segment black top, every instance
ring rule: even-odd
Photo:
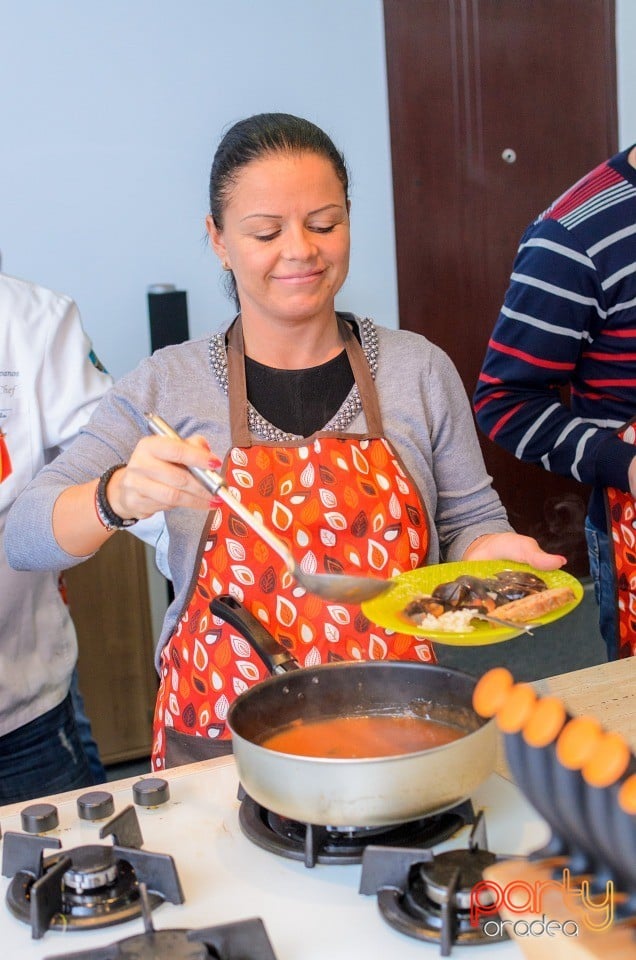
[[[278,369],[262,365],[249,357],[245,357],[246,382],[248,399],[254,408],[269,422],[285,432],[306,437],[323,428],[339,410],[354,384],[354,377],[345,349],[339,355],[326,363],[313,367],[297,370]]]

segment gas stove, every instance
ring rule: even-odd
[[[377,897],[360,895],[361,864],[318,862],[308,870],[303,855],[298,859],[277,855],[247,837],[241,824],[238,777],[232,757],[167,770],[168,797],[154,805],[134,802],[144,849],[173,859],[184,902],[165,901],[153,905],[152,920],[155,930],[205,930],[260,919],[277,960],[428,960],[440,955],[439,945],[410,938],[388,924],[381,914]],[[13,960],[40,960],[81,951],[95,951],[143,934],[145,921],[142,915],[113,926],[61,931],[52,928],[35,940],[29,925],[10,913],[5,901],[12,879],[0,877],[0,934],[4,955]],[[513,855],[528,854],[549,840],[548,827],[513,784],[494,774],[472,796],[473,809],[485,812],[490,850]],[[103,842],[99,834],[110,821],[110,813],[100,820],[80,818],[77,801],[86,791],[77,791],[45,799],[56,808],[59,823],[39,833],[57,849],[44,854],[58,856],[66,851]],[[511,941],[476,946],[452,946],[452,956],[464,960],[521,960],[521,949]],[[108,784],[106,789],[113,795],[115,818],[128,808],[146,784],[152,797],[155,783],[151,777]],[[24,803],[0,808],[0,821],[5,845],[7,832],[24,832]],[[464,826],[450,838],[435,844],[435,854],[467,847],[472,818],[467,815]]]

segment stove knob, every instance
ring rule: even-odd
[[[81,795],[77,800],[78,814],[81,819],[91,821],[109,818],[114,812],[114,800],[111,793],[104,791],[93,791]]]
[[[59,825],[59,821],[57,808],[53,805],[48,803],[37,803],[25,808],[21,812],[21,822],[23,831],[30,834],[38,834],[49,831],[55,828]]]
[[[135,804],[146,807],[151,807],[158,806],[166,802],[170,796],[168,783],[165,779],[159,778],[147,778],[139,781],[133,785],[133,796]]]

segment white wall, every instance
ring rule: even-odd
[[[118,377],[150,351],[145,290],[150,283],[171,282],[188,291],[191,334],[197,337],[217,328],[231,313],[221,289],[216,261],[203,241],[207,180],[213,150],[225,125],[257,111],[282,110],[307,116],[325,128],[347,156],[352,172],[352,266],[339,305],[372,314],[382,325],[397,326],[397,298],[382,8],[379,0],[107,0],[24,0],[3,4],[0,32],[0,244],[4,269],[75,296],[100,357]],[[636,140],[636,2],[617,0],[620,140],[623,147]]]
[[[616,34],[618,89],[619,143],[620,148],[626,148],[636,142],[636,3],[632,0],[616,0]]]
[[[5,272],[34,280],[75,296],[98,354],[114,375],[121,375],[150,351],[145,290],[150,283],[171,282],[188,292],[191,334],[196,337],[218,328],[232,312],[221,286],[216,259],[203,241],[209,168],[216,144],[225,126],[251,113],[280,110],[306,116],[325,128],[344,152],[352,172],[352,265],[338,305],[370,313],[384,325],[397,326],[397,301],[382,8],[379,0],[110,0],[24,0],[3,6],[0,30],[0,116],[3,146],[0,152],[0,244]]]

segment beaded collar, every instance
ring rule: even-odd
[[[224,330],[211,337],[208,346],[209,360],[214,376],[227,397],[228,391],[228,381],[226,335]],[[248,402],[248,423],[250,431],[265,440],[275,442],[300,440],[301,436],[283,431],[262,417],[252,405]],[[337,413],[324,427],[325,431],[345,431],[363,407],[357,387],[355,383],[350,392]],[[361,319],[356,318],[360,334],[361,344],[373,378],[376,376],[378,361],[378,336],[374,323],[368,318]]]

